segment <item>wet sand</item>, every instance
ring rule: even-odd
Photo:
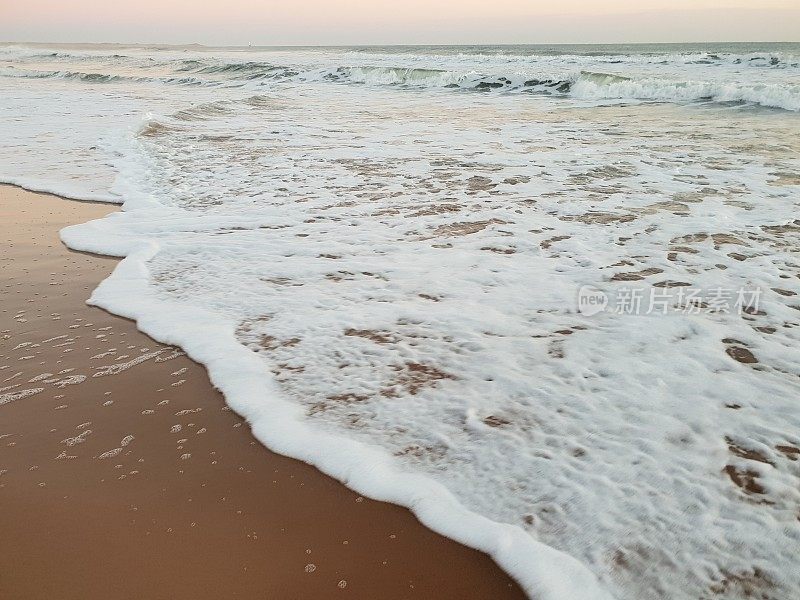
[[[116,207],[75,202],[0,185],[0,552],[0,598],[12,600],[56,598],[66,600],[252,598],[475,599],[525,598],[519,588],[487,556],[427,531],[406,509],[362,498],[304,463],[271,453],[254,440],[246,423],[226,407],[204,370],[176,349],[159,344],[137,331],[133,323],[84,304],[94,287],[114,268],[116,260],[68,251],[56,236],[62,226],[101,217]]]

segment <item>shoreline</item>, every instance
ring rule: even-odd
[[[69,250],[56,241],[59,228],[115,212],[117,206],[96,202],[67,202],[58,195],[2,184],[0,209],[9,253],[3,258],[2,319],[3,352],[0,361],[0,408],[4,416],[0,439],[0,496],[5,507],[0,518],[0,537],[14,541],[15,551],[0,558],[0,595],[17,598],[136,598],[297,597],[322,598],[342,593],[355,598],[525,598],[520,589],[488,556],[429,531],[405,508],[364,498],[305,463],[275,454],[256,442],[243,420],[230,410],[210,383],[205,369],[174,348],[157,343],[139,331],[132,322],[85,304],[85,300],[119,260]]]

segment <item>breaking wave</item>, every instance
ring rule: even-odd
[[[593,100],[602,99],[630,99],[675,102],[686,102],[707,101],[726,103],[743,103],[800,112],[800,85],[782,85],[722,83],[703,81],[673,81],[656,78],[637,79],[592,73],[583,73],[570,82],[570,94],[576,98]]]
[[[566,97],[589,101],[648,101],[690,103],[701,102],[734,103],[800,112],[800,85],[784,80],[779,83],[743,82],[739,80],[715,79],[679,80],[653,75],[630,75],[580,70],[554,72],[506,69],[496,74],[465,68],[454,69],[372,65],[339,66],[316,68],[288,66],[257,61],[223,62],[191,59],[166,62],[173,75],[147,73],[152,64],[142,67],[142,75],[105,72],[103,68],[96,71],[23,69],[12,66],[0,67],[0,76],[31,78],[66,78],[95,84],[127,81],[199,86],[238,85],[266,85],[283,81],[316,83],[322,82],[414,88],[440,88],[486,92],[515,92]],[[775,55],[745,57],[740,56],[733,60],[769,65],[785,64]],[[712,54],[705,58],[695,58],[695,62],[722,59]]]
[[[619,75],[585,71],[561,77],[512,75],[488,77],[475,73],[459,73],[441,70],[375,67],[341,67],[325,75],[325,79],[379,85],[398,85],[410,87],[438,87],[468,89],[480,91],[514,91],[554,95],[562,95],[584,100],[641,100],[671,102],[704,102],[743,103],[800,112],[800,85],[729,84],[706,81],[675,81],[652,77],[638,79]]]

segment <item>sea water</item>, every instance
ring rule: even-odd
[[[800,254],[800,44],[299,48],[243,48],[0,45],[0,180],[75,198],[123,203],[123,212],[61,231],[71,248],[127,257],[89,301],[128,318],[157,340],[179,345],[208,367],[212,381],[268,448],[312,463],[363,494],[409,506],[428,527],[490,554],[538,599],[788,598],[800,595]]]

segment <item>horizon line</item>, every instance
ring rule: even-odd
[[[375,48],[398,47],[453,47],[498,46],[628,46],[714,44],[800,44],[800,40],[772,40],[759,39],[755,40],[712,40],[633,42],[478,42],[456,43],[365,43],[343,44],[254,44],[250,45],[210,44],[199,42],[178,43],[174,42],[66,42],[44,41],[14,41],[0,40],[1,45],[39,45],[62,46],[111,46],[176,47],[229,48],[255,49],[262,48]]]

